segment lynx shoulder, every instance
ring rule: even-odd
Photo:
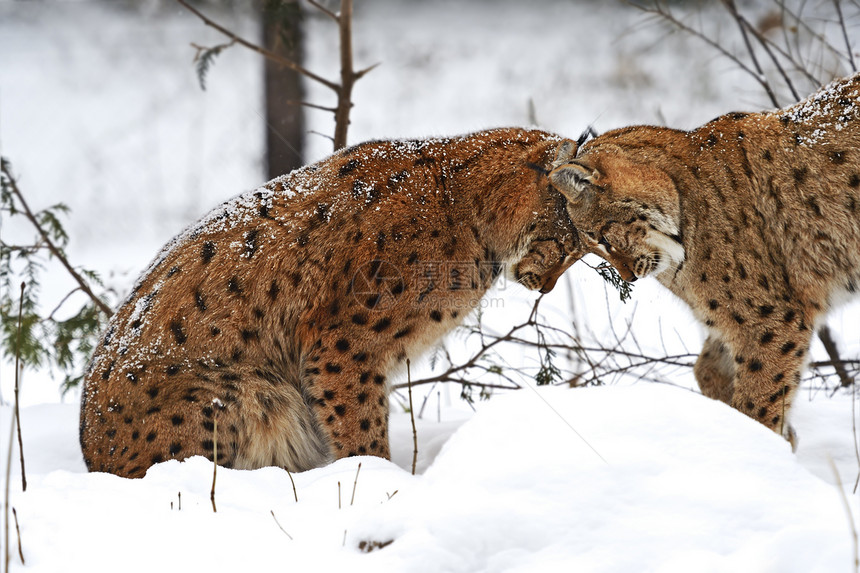
[[[724,401],[776,431],[792,437],[786,417],[805,362],[812,334],[829,309],[857,291],[860,273],[860,75],[834,82],[794,106],[773,112],[728,114],[690,132],[642,126],[607,132],[584,145],[574,160],[557,163],[549,179],[568,197],[568,210],[588,249],[606,258],[627,281],[652,275],[690,305],[707,329],[708,337],[694,369],[704,394]]]
[[[364,454],[389,457],[387,387],[402,365],[456,326],[503,271],[530,289],[550,290],[563,270],[580,255],[578,239],[565,211],[565,199],[549,185],[546,173],[564,142],[545,132],[510,128],[445,139],[370,142],[347,149],[224,203],[168,244],[134,286],[134,290],[112,319],[91,361],[83,390],[80,441],[88,469],[137,478],[158,461],[202,455],[213,459],[216,439],[218,464],[244,469],[276,464],[298,472],[341,457]]]

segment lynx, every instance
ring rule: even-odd
[[[352,454],[389,457],[387,392],[391,379],[405,364],[456,326],[504,270],[529,289],[550,291],[561,273],[582,254],[562,196],[548,184],[548,167],[572,147],[549,133],[510,128],[445,139],[370,142],[347,149],[224,203],[170,242],[144,273],[109,324],[88,369],[81,407],[80,441],[88,469],[140,478],[153,463],[199,455],[213,459],[217,441],[217,464],[249,469],[273,464],[300,472]]]
[[[725,402],[794,442],[794,435],[786,419],[806,358],[812,333],[829,309],[857,291],[860,273],[860,75],[835,82],[793,106],[773,112],[726,114],[690,132],[647,126],[631,127],[608,132],[581,146],[574,160],[556,163],[549,179],[568,198],[568,210],[586,249],[607,259],[628,282],[651,275],[686,302],[707,328],[707,339],[693,370],[703,394]]]

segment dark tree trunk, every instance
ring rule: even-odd
[[[271,179],[303,165],[303,142],[305,131],[303,108],[295,103],[303,101],[304,97],[301,75],[266,58],[264,72],[266,116],[267,173]],[[299,2],[295,0],[268,0],[262,13],[263,43],[265,47],[299,64],[303,58],[303,38],[302,13]]]

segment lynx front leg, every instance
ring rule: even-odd
[[[313,411],[318,425],[329,444],[332,457],[336,459],[357,455],[372,455],[390,459],[388,428],[389,400],[384,364],[358,342],[337,336],[326,336],[308,357],[305,370],[309,388],[314,400]]]
[[[733,382],[735,371],[734,364],[730,352],[721,338],[711,333],[706,340],[694,367],[694,373],[698,384],[704,396],[731,404],[734,389]]]
[[[782,331],[779,336],[769,330],[756,331],[752,329],[746,333],[740,344],[734,345],[736,366],[732,406],[782,435],[795,446],[794,432],[787,419],[793,397],[798,385],[811,337],[810,330],[804,326],[800,330]]]

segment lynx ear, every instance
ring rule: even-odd
[[[554,169],[563,165],[574,159],[578,149],[578,143],[568,139],[564,139],[558,146],[555,157],[551,166]]]
[[[597,172],[577,163],[568,163],[555,168],[550,172],[549,177],[551,184],[571,202],[580,202],[589,200],[594,194],[594,182],[597,176]]]

